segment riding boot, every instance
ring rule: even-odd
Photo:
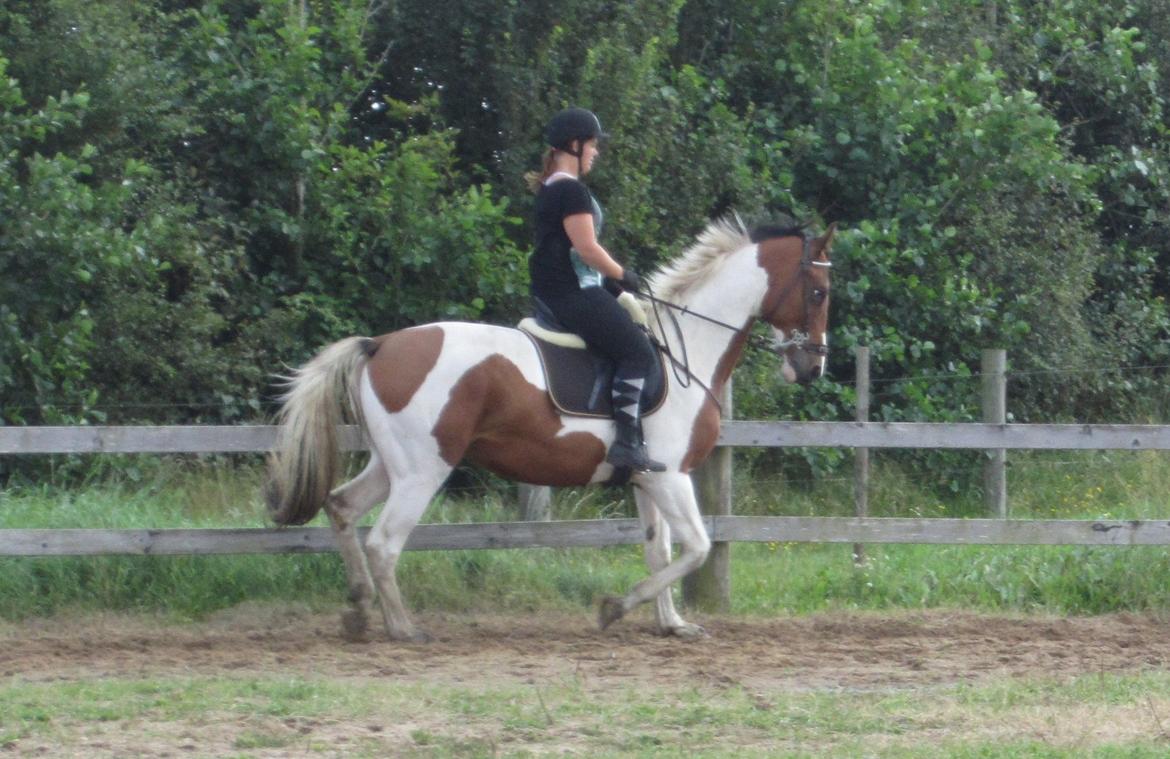
[[[662,472],[666,470],[665,464],[651,459],[647,453],[642,434],[640,415],[640,399],[644,382],[643,378],[628,379],[622,378],[615,378],[613,389],[614,417],[616,428],[616,437],[605,460],[616,468],[627,467],[636,472]]]

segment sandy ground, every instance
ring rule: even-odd
[[[626,685],[715,680],[766,689],[889,688],[971,681],[990,675],[1070,675],[1163,668],[1170,662],[1170,621],[1133,614],[1078,618],[1010,617],[939,611],[893,614],[843,613],[794,618],[696,618],[710,634],[694,642],[656,636],[648,616],[631,616],[602,633],[585,614],[545,613],[512,617],[473,615],[422,615],[419,622],[434,638],[426,644],[344,642],[336,616],[293,611],[237,609],[203,623],[175,625],[142,618],[103,615],[77,620],[39,620],[0,627],[0,676],[30,681],[218,674],[331,673],[339,677],[393,676],[404,681],[470,683],[480,678],[495,684],[573,675]]]
[[[754,694],[829,690],[886,691],[962,683],[1003,676],[1063,678],[1100,672],[1121,673],[1166,668],[1170,661],[1170,620],[1131,613],[1087,618],[985,616],[968,612],[838,613],[795,618],[696,617],[710,636],[687,642],[656,636],[648,614],[639,612],[602,633],[586,613],[525,614],[514,616],[423,614],[418,619],[434,639],[426,644],[344,642],[337,616],[282,609],[244,607],[200,623],[172,624],[142,617],[106,615],[0,624],[0,674],[6,682],[81,682],[109,678],[277,676],[281,673],[337,679],[394,678],[397,682],[424,685],[442,683],[486,691],[503,686],[572,681],[591,693],[614,688],[682,692],[686,689],[741,687]],[[10,741],[0,752],[47,756],[118,756],[145,751],[155,756],[221,755],[215,744],[181,726],[163,726],[152,742],[116,735],[113,727],[83,725],[71,746],[50,745],[40,739]],[[352,738],[349,726],[296,725],[287,728],[328,738],[331,746]],[[255,724],[224,725],[223,755],[238,754],[232,741]],[[388,746],[409,744],[415,726],[378,733]],[[285,756],[284,750],[245,752],[249,756]],[[576,751],[571,738],[553,753]]]

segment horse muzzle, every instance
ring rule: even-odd
[[[782,352],[783,362],[781,369],[781,375],[786,381],[806,385],[818,379],[823,375],[828,353],[827,346],[819,344],[804,342]]]

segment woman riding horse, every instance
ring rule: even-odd
[[[655,369],[656,353],[647,336],[603,285],[603,276],[629,291],[639,290],[641,279],[633,270],[618,263],[598,241],[603,224],[603,211],[581,178],[588,174],[600,152],[598,143],[603,134],[599,120],[591,111],[572,107],[555,115],[546,126],[545,137],[549,147],[541,174],[528,175],[536,194],[535,248],[529,262],[532,296],[570,331],[578,334],[593,348],[614,362],[613,402],[616,437],[605,460],[616,468],[628,468],[636,472],[665,471],[665,465],[649,457],[642,437],[640,403],[647,377]]]
[[[391,639],[426,639],[410,618],[395,576],[398,561],[430,502],[459,463],[466,460],[505,478],[540,485],[581,485],[611,481],[615,467],[604,460],[616,426],[607,419],[561,414],[548,396],[548,380],[537,347],[521,330],[486,324],[440,321],[373,337],[351,336],[327,346],[288,378],[265,496],[272,519],[283,525],[304,524],[325,507],[347,572],[350,606],[342,617],[347,638],[364,639],[369,618],[379,610]],[[692,638],[703,631],[683,619],[674,607],[670,586],[703,563],[712,545],[696,501],[690,474],[718,443],[721,410],[717,398],[752,336],[753,325],[762,321],[772,333],[771,347],[782,359],[780,373],[787,381],[810,382],[823,374],[828,353],[829,253],[834,230],[812,239],[799,230],[764,230],[752,236],[734,219],[711,223],[689,248],[657,271],[650,283],[655,294],[676,313],[674,339],[688,359],[663,378],[670,388],[660,408],[645,423],[646,434],[667,471],[631,475],[649,574],[621,596],[602,598],[597,621],[603,629],[642,603],[654,601],[658,630],[666,634]],[[334,489],[342,467],[339,428],[348,407],[369,444],[369,463],[356,478]],[[637,416],[625,414],[627,447],[635,450]],[[607,306],[613,299],[598,287],[581,289],[577,290]],[[365,535],[361,519],[379,503],[385,504]],[[570,146],[581,153],[581,170],[591,157],[578,137]],[[656,340],[670,341],[657,319]],[[616,264],[602,271],[625,275]]]

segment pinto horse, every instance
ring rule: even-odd
[[[265,495],[271,517],[279,524],[304,524],[325,506],[347,572],[350,606],[341,618],[348,637],[362,639],[377,598],[389,637],[401,640],[426,639],[409,618],[394,572],[409,535],[449,474],[464,459],[510,479],[540,485],[560,486],[604,482],[614,473],[604,457],[615,432],[612,420],[560,414],[549,399],[543,366],[531,339],[517,329],[482,324],[444,322],[413,327],[374,338],[350,337],[328,346],[288,379]],[[756,319],[770,324],[785,380],[807,383],[823,374],[827,354],[830,248],[834,230],[812,240],[798,230],[767,229],[749,234],[737,219],[712,222],[691,248],[647,280],[655,309],[669,309],[675,318],[653,320],[652,333],[675,357],[665,402],[642,422],[650,452],[668,467],[663,473],[635,473],[632,478],[650,574],[621,597],[603,598],[598,619],[603,629],[641,603],[655,600],[657,625],[661,633],[694,638],[702,629],[683,620],[674,607],[670,585],[703,564],[710,546],[688,473],[712,451],[719,435],[721,410],[716,399],[740,357]],[[332,490],[339,467],[337,428],[347,406],[369,440],[370,462],[355,479]],[[386,503],[361,547],[358,521],[378,503]],[[682,547],[672,559],[672,539]]]

